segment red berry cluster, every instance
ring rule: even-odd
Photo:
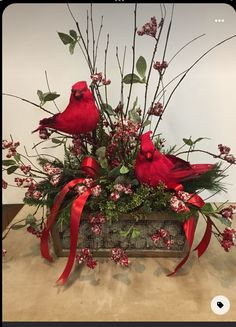
[[[2,142],[2,149],[8,149],[8,152],[6,156],[7,158],[11,158],[11,157],[16,155],[17,153],[16,149],[20,144],[20,142],[15,142],[4,140]]]
[[[20,167],[21,171],[26,175],[31,171],[31,166],[29,165],[23,165],[21,166]]]
[[[220,144],[218,146],[218,150],[219,148],[220,153],[219,157],[224,160],[232,164],[235,164],[236,162],[236,158],[231,154],[230,153],[231,149],[228,147],[224,145]]]
[[[129,261],[128,262],[128,257],[123,249],[119,248],[112,248],[111,252],[112,256],[111,254],[111,260],[115,262],[115,263],[119,263],[120,265],[124,267],[128,267]]]
[[[76,156],[79,156],[84,153],[82,143],[80,137],[74,136],[72,140],[72,143],[73,145],[69,147],[70,151]]]
[[[156,37],[157,29],[157,22],[156,17],[151,17],[150,22],[148,22],[140,28],[137,32],[137,34],[141,36],[146,35],[150,36],[155,38]]]
[[[222,216],[222,217],[226,219],[231,223],[233,219],[233,216],[236,212],[236,206],[232,205],[228,206],[230,207],[224,208],[220,211],[220,213]]]
[[[39,131],[39,138],[44,140],[49,139],[50,135],[51,135],[46,128],[40,128]]]
[[[165,61],[162,62],[162,63],[158,61],[156,61],[153,65],[153,67],[156,71],[157,69],[159,73],[163,73],[161,72],[168,67],[168,63]]]
[[[115,131],[110,132],[108,145],[106,149],[106,156],[108,160],[112,167],[119,166],[121,162],[123,157],[126,157],[130,155],[131,151],[135,148],[137,143],[138,137],[137,133],[141,126],[142,125],[131,120],[122,119],[115,122],[114,121]]]
[[[97,73],[91,75],[92,83],[97,84],[99,84],[101,81],[103,85],[109,85],[111,82],[111,80],[109,79],[106,80],[106,78],[104,78],[101,72]]]
[[[220,243],[222,247],[223,247],[226,252],[229,252],[229,250],[232,246],[236,245],[236,230],[235,230],[231,228],[225,228],[224,232],[221,234],[221,238]]]
[[[76,259],[78,262],[80,264],[84,262],[86,262],[86,264],[90,269],[94,269],[96,267],[97,263],[97,261],[93,259],[91,254],[90,249],[86,248],[82,248],[80,254],[79,254],[76,255]]]
[[[160,116],[162,115],[164,108],[163,110],[163,105],[159,102],[158,102],[154,104],[154,106],[149,109],[148,113],[149,115]]]
[[[5,180],[2,179],[2,188],[5,189],[7,188],[8,184]]]
[[[156,246],[160,241],[161,239],[165,245],[168,248],[166,249],[170,249],[171,245],[174,243],[169,232],[169,231],[166,230],[162,228],[158,230],[150,237]]]
[[[105,216],[101,213],[100,213],[96,215],[90,215],[88,216],[88,220],[91,225],[91,229],[94,234],[99,235],[101,234],[102,226],[105,222],[106,221]]]
[[[43,237],[42,236],[42,230],[37,229],[31,226],[28,226],[27,231],[32,234],[39,238]]]

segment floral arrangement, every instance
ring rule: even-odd
[[[112,224],[125,214],[131,217],[133,224],[126,230],[121,230],[120,235],[128,240],[140,237],[140,232],[135,223],[152,212],[165,212],[182,222],[189,245],[187,256],[183,259],[173,273],[177,272],[187,259],[193,242],[196,219],[200,212],[200,219],[206,222],[206,232],[197,249],[200,257],[205,251],[213,234],[227,253],[236,243],[236,232],[231,225],[236,206],[224,204],[220,206],[204,202],[200,195],[201,191],[208,190],[214,194],[226,190],[222,181],[228,168],[236,164],[236,160],[228,146],[219,144],[216,153],[200,150],[199,143],[205,138],[184,138],[181,146],[165,147],[165,139],[157,131],[169,102],[178,86],[193,67],[212,50],[234,37],[230,37],[217,44],[206,52],[187,69],[176,76],[168,83],[164,82],[165,73],[174,57],[187,46],[198,38],[193,39],[180,49],[172,59],[167,60],[166,55],[173,13],[173,7],[170,22],[166,21],[165,5],[161,5],[161,18],[152,17],[148,23],[141,22],[141,27],[137,27],[137,5],[134,6],[134,28],[132,48],[132,66],[130,71],[125,72],[125,51],[122,60],[117,47],[116,58],[121,80],[120,100],[114,108],[109,103],[108,90],[112,85],[106,65],[109,42],[108,34],[104,58],[104,68],[96,65],[102,22],[95,40],[92,5],[87,17],[86,35],[84,35],[69,6],[67,6],[76,26],[76,31],[71,29],[68,34],[59,32],[58,36],[64,45],[68,46],[71,54],[78,45],[89,69],[88,81],[79,81],[72,86],[69,104],[63,112],[52,113],[45,108],[48,102],[56,100],[59,95],[55,92],[38,90],[39,103],[34,103],[26,99],[20,99],[33,105],[50,115],[40,121],[39,126],[34,132],[38,132],[40,141],[35,146],[37,164],[31,159],[26,150],[24,155],[19,142],[13,139],[1,141],[6,158],[2,163],[4,173],[15,174],[15,185],[9,185],[4,178],[2,182],[3,190],[10,186],[25,188],[24,203],[36,207],[35,213],[27,216],[23,221],[12,224],[5,233],[4,239],[11,229],[25,228],[40,239],[41,255],[48,260],[52,260],[48,247],[49,235],[54,224],[70,226],[71,236],[70,253],[66,267],[59,280],[65,284],[75,259],[93,270],[98,262],[92,257],[92,249],[84,248],[76,255],[76,247],[81,215],[86,218],[95,237],[102,234],[105,224]],[[151,60],[149,64],[143,56],[136,58],[135,46],[137,42],[141,42],[142,37],[148,37],[154,45]],[[161,228],[151,233],[150,238],[155,246],[161,243],[169,250],[174,245],[170,231]],[[112,247],[110,254],[110,259],[124,267],[129,266],[129,258],[124,248]],[[51,142],[51,148],[64,147],[64,158],[38,153],[38,147]],[[216,160],[214,164],[191,164],[191,156],[192,152],[202,152]],[[156,88],[150,104],[147,96],[151,74],[156,74]],[[139,103],[138,98],[133,102],[132,97],[135,92],[135,84],[142,84],[144,94],[144,103]],[[169,24],[162,53],[158,46],[165,24]],[[40,221],[35,218],[36,213],[41,207],[44,212]],[[89,23],[92,31],[92,46],[89,48]],[[225,226],[220,230],[215,224],[217,219]],[[169,97],[165,97],[167,87],[171,89]],[[124,91],[127,87],[128,97],[124,101]]]

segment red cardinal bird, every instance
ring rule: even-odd
[[[72,86],[71,94],[69,103],[64,112],[56,114],[49,118],[45,118],[40,121],[40,125],[34,132],[48,127],[59,131],[74,135],[90,132],[95,129],[98,123],[99,119],[99,112],[94,100],[94,98],[85,81],[80,81]]]
[[[165,155],[163,154],[155,148],[153,143],[150,138],[151,130],[141,136],[141,147],[136,160],[135,171],[136,177],[140,183],[149,185],[155,187],[161,182],[165,184],[169,188],[174,188],[182,182],[186,180],[196,178],[200,175],[205,173],[213,168],[215,166],[212,164],[197,164],[193,165],[173,155]]]

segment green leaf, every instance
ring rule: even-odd
[[[60,38],[63,43],[64,44],[66,45],[74,42],[73,38],[69,35],[64,33],[58,32],[58,34]]]
[[[137,71],[142,78],[144,78],[146,73],[147,65],[146,61],[144,57],[140,56],[137,61],[136,63],[136,67]]]
[[[2,163],[3,166],[11,166],[16,164],[17,163],[13,160],[3,160]]]
[[[31,225],[35,223],[36,221],[36,219],[34,215],[30,214],[28,214],[25,221],[27,223],[25,224],[30,224]]]
[[[129,170],[126,166],[123,165],[120,169],[121,170],[119,170],[121,174],[126,174],[130,171]]]
[[[26,224],[22,225],[24,224],[18,224],[20,225],[15,225],[11,226],[11,229],[16,230],[23,228],[27,225]]]
[[[56,138],[53,138],[51,139],[52,143],[58,144],[62,144],[64,142]]]
[[[125,237],[127,237],[130,231],[130,230],[126,231],[120,231],[120,236]]]
[[[142,83],[141,79],[135,74],[127,74],[123,79],[123,81],[125,84],[138,83]]]
[[[37,93],[38,96],[40,101],[42,101],[40,102],[44,101],[44,99],[43,92],[40,90],[38,90]]]
[[[200,141],[204,139],[210,139],[206,137],[201,137],[199,138],[194,141],[193,140],[193,144],[195,144]]]
[[[60,95],[55,92],[48,92],[43,94],[43,99],[45,102],[50,101],[52,101],[59,97]]]
[[[14,166],[16,165],[9,167],[7,170],[7,174],[9,175],[15,172],[16,169],[17,171],[18,167],[19,166]]]
[[[140,235],[140,231],[137,229],[135,228],[134,227],[131,235],[131,238],[136,239],[134,238],[138,238]]]
[[[151,123],[151,121],[150,120],[146,120],[143,124],[142,126],[144,127],[150,125]]]
[[[129,111],[129,119],[135,122],[141,122],[141,118],[137,111],[137,108],[135,108]]]
[[[102,110],[109,114],[110,115],[114,115],[114,112],[111,106],[108,104],[103,103],[101,106]]]
[[[74,54],[74,50],[75,48],[76,42],[72,43],[69,45],[69,51],[72,56]]]
[[[77,34],[75,30],[70,30],[69,33],[72,38],[76,40],[77,40]]]
[[[119,166],[114,168],[108,172],[108,177],[111,178],[115,178],[119,176],[120,174],[120,167]]]
[[[186,145],[193,146],[194,143],[191,139],[190,137],[189,139],[183,138],[183,141]]]
[[[225,218],[220,215],[213,215],[213,217],[217,219],[223,224],[229,227],[231,227],[231,222]]]
[[[21,156],[18,152],[14,157],[14,159],[15,159],[18,164],[21,159]]]
[[[101,147],[96,150],[96,155],[101,158],[105,158],[106,152],[106,147],[104,146]]]

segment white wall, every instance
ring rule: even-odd
[[[3,92],[14,94],[36,102],[38,101],[36,93],[38,89],[47,90],[44,73],[47,69],[51,88],[62,95],[57,102],[62,110],[67,104],[71,85],[79,80],[89,80],[89,71],[78,48],[72,57],[57,35],[56,31],[67,32],[75,27],[65,4],[12,4],[6,8],[3,14]],[[217,153],[217,144],[222,143],[232,147],[232,153],[236,154],[235,132],[236,68],[236,38],[215,50],[196,66],[178,89],[170,103],[159,130],[167,140],[169,145],[181,144],[182,138],[191,136],[195,138],[202,136],[212,138],[208,141],[203,141],[202,146],[205,150]],[[236,22],[233,8],[225,4],[176,4],[172,29],[166,59],[170,59],[177,50],[190,40],[203,33],[208,34],[184,50],[173,62],[166,73],[165,82],[189,66],[203,53],[213,45],[236,32]],[[132,24],[133,5],[125,4],[94,4],[94,20],[97,28],[102,14],[104,17],[104,25],[97,66],[99,71],[103,70],[106,33],[110,33],[110,40],[108,64],[108,76],[112,81],[109,91],[110,104],[116,106],[119,99],[119,75],[115,57],[115,48],[117,44],[122,52],[127,45],[126,68],[126,73],[131,72],[131,48],[133,29]],[[33,154],[32,145],[40,140],[36,134],[30,134],[38,125],[38,121],[48,115],[35,107],[16,99],[4,96],[3,101],[3,138],[8,140],[10,134],[23,145]],[[153,4],[139,4],[137,18],[139,28],[154,15],[159,19],[160,15],[159,5]],[[236,201],[236,168],[232,167],[227,180],[228,194],[219,194],[214,197],[215,201]],[[137,58],[140,54],[150,61],[153,42],[150,37],[137,37]],[[20,203],[24,192],[14,188],[4,191],[3,198],[3,203]],[[83,31],[85,30],[87,4],[72,4],[71,8],[79,21]],[[138,95],[141,107],[143,102],[143,86],[134,86],[133,100]],[[199,154],[192,157],[193,162],[212,162],[211,158]],[[151,80],[150,95],[155,88],[156,79],[154,74]],[[224,23],[216,23],[215,19],[224,19]],[[164,38],[160,44],[159,54],[163,46]],[[56,111],[51,103],[47,108]],[[54,155],[61,155],[58,150],[54,150]],[[166,6],[170,13],[170,4]],[[157,53],[156,60],[161,58]]]

